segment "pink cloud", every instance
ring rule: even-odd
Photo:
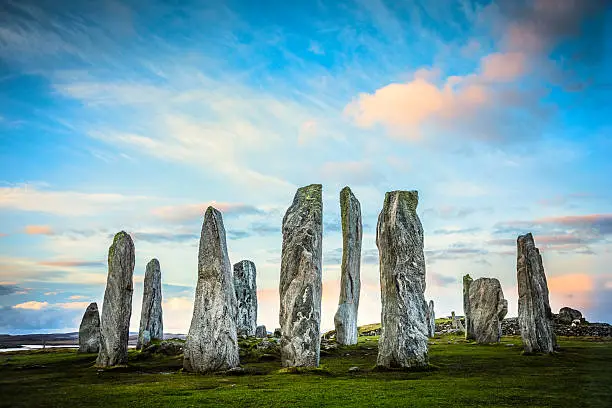
[[[64,303],[57,303],[53,305],[55,306],[64,309],[65,309],[74,310],[72,309],[78,310],[87,308],[90,302],[66,302]]]
[[[38,310],[42,309],[48,306],[49,304],[48,302],[28,301],[27,302],[21,303],[14,306],[12,307],[16,309]]]
[[[24,233],[28,234],[29,235],[49,235],[53,234],[53,231],[51,227],[47,225],[27,225],[24,229]]]
[[[501,109],[502,114],[507,114],[503,109],[512,107],[525,108],[531,99],[515,90],[499,87],[499,84],[510,82],[524,75],[527,71],[526,57],[520,53],[494,53],[481,58],[479,68],[476,72],[461,76],[448,76],[443,82],[438,81],[439,70],[420,69],[415,72],[412,80],[405,83],[392,83],[376,90],[372,93],[362,93],[345,107],[344,114],[353,120],[356,125],[365,128],[370,128],[378,124],[384,126],[391,136],[413,140],[421,138],[424,126],[432,126],[437,129],[455,129],[462,127],[475,135],[482,134],[489,111],[495,108]]]
[[[582,310],[588,310],[593,304],[592,293],[594,289],[594,283],[593,279],[590,275],[582,273],[576,273],[557,276],[552,276],[548,278],[548,284],[553,310],[557,310],[562,307],[567,306],[573,307]]]
[[[527,69],[527,59],[524,53],[513,52],[511,53],[494,53],[483,57],[481,61],[482,76],[485,80],[500,82],[507,82],[512,81],[526,73]]]

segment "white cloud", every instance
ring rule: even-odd
[[[50,304],[47,302],[31,301],[27,301],[13,306],[13,308],[17,309],[38,310],[45,308]]]

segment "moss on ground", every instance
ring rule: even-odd
[[[520,337],[504,337],[498,345],[477,345],[458,336],[442,336],[430,340],[430,362],[432,369],[425,371],[382,371],[375,369],[378,337],[360,337],[357,345],[329,350],[321,359],[321,369],[283,369],[273,353],[273,360],[261,360],[257,354],[242,360],[245,371],[242,375],[217,374],[201,375],[182,372],[182,356],[153,355],[149,358],[137,358],[141,353],[130,349],[128,366],[105,370],[94,368],[96,354],[77,354],[75,350],[58,349],[0,354],[0,407],[106,407],[115,406],[148,407],[227,406],[238,407],[339,406],[489,407],[612,407],[612,341],[593,338],[559,338],[560,352],[553,355],[523,356]],[[250,352],[257,352],[256,340],[240,342]],[[359,371],[349,372],[350,367],[359,367]]]

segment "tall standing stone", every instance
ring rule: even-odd
[[[424,297],[425,285],[425,268],[423,228],[416,212],[418,197],[418,191],[394,191],[386,193],[383,208],[378,219],[376,243],[379,251],[381,294],[382,307],[381,320],[382,325],[377,364],[384,367],[416,367],[428,365],[427,309]]]
[[[198,259],[198,278],[195,296],[193,316],[184,349],[184,357],[183,366],[185,370],[196,372],[209,372],[230,369],[239,366],[239,354],[235,319],[236,303],[231,267],[227,251],[226,236],[221,213],[212,207],[208,207],[205,214],[201,234]]]
[[[154,340],[163,340],[162,294],[161,275],[160,265],[158,259],[152,259],[146,267],[144,282],[142,307],[138,341],[137,342],[137,350],[147,346]]]
[[[357,319],[360,295],[360,266],[362,239],[362,221],[360,204],[348,186],[340,191],[340,199],[343,241],[343,251],[341,269],[341,288],[338,308],[334,318],[337,343],[345,345],[352,345],[357,343],[358,332],[357,325]]]
[[[280,307],[279,320],[281,327],[281,361],[283,366],[302,366],[315,367],[319,365],[320,351],[320,327],[322,284],[322,186],[317,183],[298,189],[291,205],[284,216],[282,225],[283,239],[279,289],[280,295]]]
[[[470,286],[473,281],[469,274],[463,275],[463,304],[465,323],[465,335],[466,339],[474,339],[473,327],[470,318],[471,315],[469,299],[469,294]]]
[[[237,334],[240,335],[254,336],[256,331],[257,323],[257,302],[256,271],[255,264],[251,261],[247,260],[243,260],[233,265],[233,280],[237,303],[237,314],[236,318]]]
[[[108,274],[100,325],[100,347],[96,365],[104,367],[114,366],[127,363],[128,356],[127,352],[128,348],[129,327],[132,309],[133,283],[133,272],[135,264],[135,249],[131,236],[122,230],[115,235],[113,242],[109,249],[108,258]]]
[[[549,293],[541,255],[535,245],[532,234],[520,235],[517,240],[517,275],[519,300],[518,301],[518,318],[525,352],[535,352],[552,353],[556,347],[556,339],[553,329],[552,314],[549,302]]]
[[[504,298],[502,289],[499,280],[494,278],[480,278],[470,283],[469,287],[468,306],[469,315],[465,316],[466,322],[470,322],[471,328],[471,332],[466,331],[466,338],[474,340],[479,343],[492,343],[499,342],[501,338],[501,322],[507,313],[508,309],[508,303]]]
[[[79,346],[78,353],[96,353],[99,351],[100,341],[100,318],[97,303],[94,302],[89,304],[83,316],[79,330]]]
[[[434,301],[430,300],[427,306],[426,314],[427,320],[427,329],[428,337],[433,338],[435,335],[435,320]]]

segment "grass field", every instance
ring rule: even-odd
[[[344,347],[322,353],[320,369],[294,373],[282,372],[277,356],[255,351],[252,341],[243,343],[241,360],[246,372],[242,375],[197,375],[181,372],[182,356],[147,356],[131,350],[128,367],[101,370],[94,368],[95,354],[81,355],[72,350],[51,350],[0,354],[0,407],[183,407],[222,406],[241,407],[338,406],[368,407],[391,406],[432,407],[612,407],[612,340],[560,338],[561,351],[554,355],[521,355],[520,337],[504,337],[500,345],[476,345],[454,336],[443,336],[432,340],[430,347],[431,370],[416,372],[397,371],[383,372],[375,370],[378,337],[360,337],[358,346]],[[356,374],[347,372],[352,365],[361,368]]]

